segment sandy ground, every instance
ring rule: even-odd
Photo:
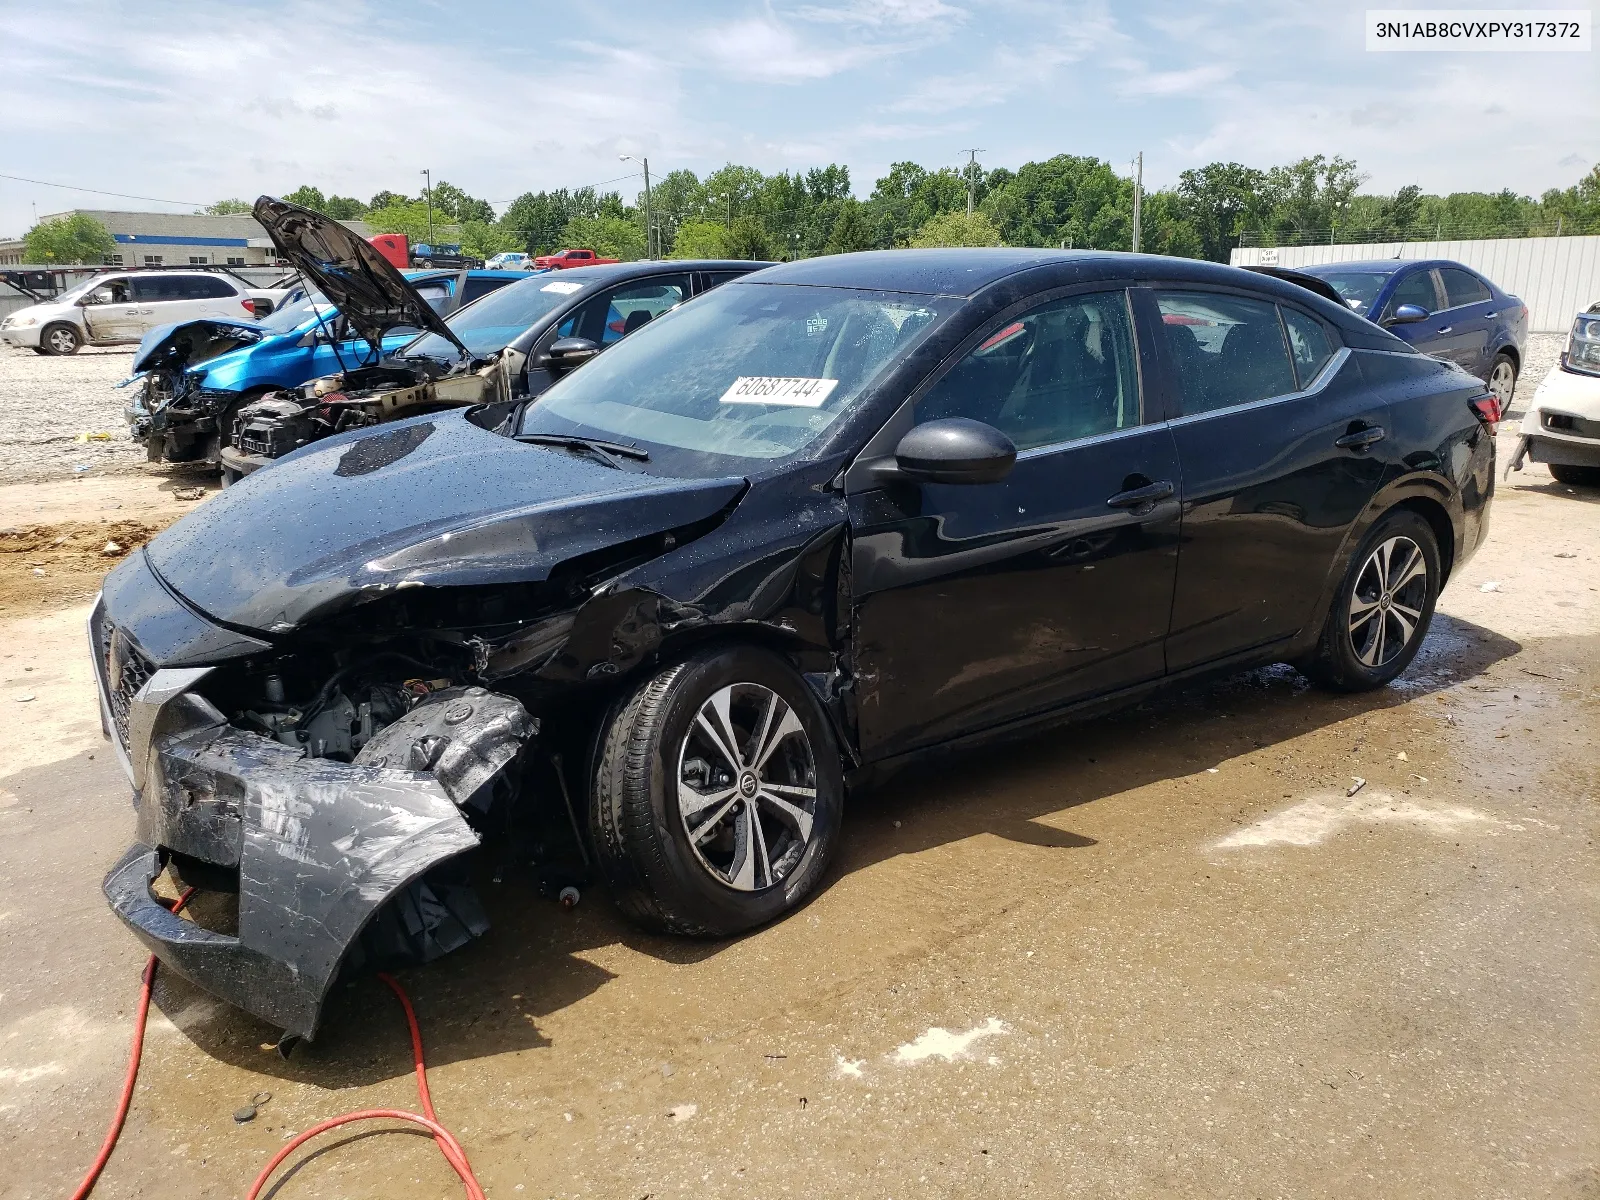
[[[892,785],[852,806],[840,861],[819,897],[787,921],[736,941],[708,944],[640,936],[596,892],[564,914],[516,876],[485,890],[494,930],[469,949],[405,975],[429,1045],[435,1105],[466,1145],[490,1195],[611,1197],[1378,1196],[1600,1196],[1600,871],[1594,854],[1600,775],[1600,495],[1556,485],[1536,466],[1500,489],[1489,544],[1451,581],[1425,651],[1398,685],[1376,696],[1329,697],[1285,669],[1263,670]],[[0,617],[0,998],[0,1196],[60,1196],[94,1155],[120,1078],[143,953],[103,906],[97,882],[133,835],[125,785],[100,735],[81,632],[106,530],[121,520],[156,528],[187,509],[171,480],[136,474],[0,489],[0,528],[71,528],[69,542],[0,554],[7,606]],[[169,975],[160,979],[134,1112],[98,1195],[236,1196],[290,1132],[352,1107],[415,1104],[403,1023],[392,996],[368,979],[339,994],[319,1041],[280,1061],[267,1029]],[[352,1134],[291,1178],[280,1196],[450,1196],[457,1185],[425,1137]],[[239,1126],[230,1114],[261,1090],[273,1094],[255,1122]]]

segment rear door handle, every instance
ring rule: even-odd
[[[1368,426],[1347,433],[1335,440],[1334,446],[1343,449],[1364,450],[1386,438],[1386,431],[1380,426]]]
[[[1109,507],[1133,509],[1150,508],[1157,502],[1171,497],[1175,491],[1175,485],[1170,481],[1159,481],[1123,491],[1110,496],[1106,502]]]

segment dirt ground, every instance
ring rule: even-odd
[[[1600,493],[1564,488],[1535,466],[1500,488],[1489,543],[1451,582],[1424,652],[1398,685],[1378,695],[1339,698],[1310,689],[1289,669],[1260,670],[940,771],[902,777],[847,812],[843,853],[819,897],[790,919],[741,939],[713,944],[644,937],[622,922],[598,889],[565,914],[516,875],[484,890],[494,929],[468,949],[403,975],[423,1025],[437,1110],[465,1144],[490,1196],[556,1197],[1435,1196],[1600,1197],[1600,872],[1595,851],[1600,769]],[[100,736],[81,629],[108,539],[129,545],[196,504],[174,498],[186,481],[136,471],[0,491],[0,965],[0,1197],[60,1196],[94,1156],[121,1077],[143,953],[105,908],[98,881],[133,835],[126,785]],[[280,1060],[267,1028],[163,974],[131,1119],[98,1196],[237,1196],[291,1132],[357,1106],[415,1106],[403,1021],[392,996],[370,979],[340,993],[319,1040]],[[425,1136],[349,1132],[295,1173],[278,1196],[451,1197],[458,1186]],[[260,1091],[272,1096],[249,1125],[230,1115]]]

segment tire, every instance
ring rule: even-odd
[[[47,326],[40,332],[39,352],[52,356],[66,356],[75,354],[82,345],[82,336],[78,330],[70,324],[58,322]]]
[[[1600,486],[1600,467],[1592,466],[1556,464],[1546,464],[1553,479],[1561,483],[1580,486]]]
[[[589,826],[602,870],[624,915],[649,929],[698,936],[729,936],[766,923],[796,907],[813,891],[824,874],[838,838],[844,790],[840,759],[828,720],[813,692],[781,658],[751,645],[733,645],[706,650],[655,675],[612,708],[601,727],[594,759]],[[733,735],[732,754],[709,730],[726,722]],[[761,733],[766,737],[764,753],[755,748]]]
[[[1502,415],[1509,412],[1514,397],[1518,374],[1516,362],[1508,352],[1501,351],[1494,358],[1485,381],[1490,391],[1494,393],[1500,401],[1500,408]]]
[[[1381,518],[1362,540],[1337,591],[1313,657],[1301,668],[1312,681],[1336,691],[1357,692],[1384,687],[1406,669],[1426,637],[1442,582],[1441,558],[1433,528],[1417,513],[1400,508]],[[1416,574],[1419,557],[1422,575]]]

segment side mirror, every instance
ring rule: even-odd
[[[115,303],[113,293],[108,287],[92,291],[85,296],[80,303],[82,307],[105,305]]]
[[[601,352],[602,347],[590,339],[579,337],[564,337],[553,342],[541,358],[540,365],[554,371],[568,371],[588,361]]]
[[[916,426],[901,439],[895,451],[895,465],[900,476],[924,482],[954,484],[977,484],[997,482],[1010,472],[1017,456],[1016,447],[1005,434],[989,425],[966,418],[944,418]]]
[[[1386,326],[1419,322],[1428,319],[1431,315],[1430,311],[1419,305],[1406,303],[1399,305],[1383,323]]]

